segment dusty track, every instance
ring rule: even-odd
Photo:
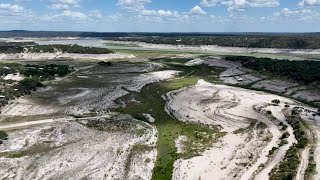
[[[274,95],[238,88],[228,86],[211,84],[200,80],[196,85],[176,91],[170,92],[165,97],[168,102],[166,106],[166,111],[181,121],[204,124],[216,125],[228,133],[217,145],[215,145],[201,156],[185,160],[180,159],[175,164],[174,179],[199,179],[210,180],[213,176],[217,179],[230,179],[230,178],[247,180],[251,178],[260,179],[269,179],[269,174],[272,169],[282,161],[287,151],[296,141],[292,128],[286,121],[284,108],[284,104],[299,105],[289,99]],[[265,141],[266,136],[258,137],[260,131],[256,126],[235,135],[234,131],[240,128],[246,129],[252,121],[263,122],[267,127],[267,131],[262,134],[272,134],[269,141]],[[282,146],[276,151],[274,155],[269,157],[269,152],[273,147],[277,147],[280,140],[280,136],[286,131],[280,130],[279,123],[283,123],[289,127],[285,130],[290,134],[287,139],[288,143]],[[302,155],[302,162],[299,170],[303,176],[308,161],[307,148]],[[273,99],[279,99],[281,103],[277,106],[270,104]],[[271,115],[266,115],[267,110],[273,113]],[[263,163],[264,168],[260,169]],[[215,156],[219,153],[219,157]]]

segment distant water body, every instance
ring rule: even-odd
[[[58,44],[63,45],[76,44],[80,46],[91,47],[105,47],[107,46],[103,45],[103,40],[99,39],[51,39],[47,40],[38,40],[34,42],[40,45],[56,45]]]

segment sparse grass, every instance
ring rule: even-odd
[[[315,174],[316,172],[316,163],[314,158],[315,154],[315,147],[313,147],[310,149],[309,156],[309,161],[306,171],[305,175],[305,179],[311,179],[311,176]]]
[[[132,161],[134,156],[137,155],[141,154],[147,151],[151,151],[155,148],[154,147],[146,145],[138,144],[134,145],[133,145],[129,153],[125,163],[124,172],[125,172],[124,179],[128,179],[128,172],[129,174],[131,164],[130,164]],[[152,161],[150,160],[152,159],[148,158],[143,162],[148,163]]]
[[[280,147],[286,144],[288,144],[288,141],[284,139],[282,139],[279,144]]]
[[[112,46],[127,47],[139,47],[139,46],[135,44],[131,44],[119,43],[104,43],[105,46]]]
[[[294,131],[295,138],[296,138],[298,142],[297,144],[293,144],[286,153],[285,157],[284,158],[277,167],[273,168],[271,172],[270,173],[270,180],[281,180],[294,179],[296,176],[297,170],[300,163],[300,159],[299,154],[302,149],[306,148],[306,147],[309,142],[302,123],[300,118],[296,116],[292,116],[287,118],[287,122],[293,127]],[[279,145],[280,146],[281,146],[288,143],[286,139],[282,139]],[[283,137],[284,137],[288,136],[284,133]]]
[[[181,74],[182,77],[163,82],[152,84],[144,87],[140,93],[132,92],[120,99],[128,105],[124,108],[115,109],[119,112],[129,114],[138,119],[145,120],[142,115],[142,113],[148,113],[157,120],[152,124],[157,127],[158,133],[157,149],[158,154],[153,173],[153,180],[167,180],[171,179],[173,171],[173,165],[175,161],[180,158],[189,158],[198,155],[205,150],[215,141],[220,137],[225,135],[213,127],[203,126],[195,124],[181,122],[173,118],[164,111],[166,101],[160,96],[166,93],[175,90],[195,84],[197,80],[202,78],[214,82],[218,80],[210,75],[216,75],[221,72],[217,69],[203,65],[194,67],[188,67],[181,65],[173,67],[176,70],[184,71]],[[175,140],[179,135],[184,135],[188,137],[188,141],[186,143],[186,148],[183,154],[176,153]],[[134,98],[142,103],[138,105],[129,101]],[[168,68],[172,68],[171,64]],[[213,74],[212,70],[215,70]]]
[[[194,50],[177,50],[159,49],[155,49],[139,48],[133,47],[136,49],[130,49],[130,47],[125,47],[126,49],[122,47],[116,48],[118,47],[112,47],[114,48],[109,48],[116,52],[124,53],[133,54],[139,57],[144,57],[146,58],[164,56],[174,56],[184,54],[200,55],[213,56],[227,56],[231,55],[238,56],[250,56],[260,58],[276,58],[280,60],[283,59],[296,60],[315,59],[319,58],[311,55],[305,56],[307,55],[289,54],[283,54],[261,53],[241,53],[219,52],[198,51]]]
[[[260,129],[267,129],[268,127],[265,123],[261,122],[260,121],[257,125],[257,128]]]
[[[8,124],[11,123],[25,122],[29,121],[33,121],[47,119],[52,119],[64,117],[63,115],[55,114],[45,114],[41,115],[37,115],[21,116],[13,116],[3,117],[3,118],[0,123],[2,125]]]
[[[196,57],[187,58],[175,57],[166,57],[164,58],[156,58],[150,59],[151,61],[156,62],[162,63],[165,64],[175,63],[183,65],[184,64],[191,60],[192,60]]]
[[[145,129],[144,128],[138,129],[138,128],[137,124],[131,121],[133,119],[128,119],[120,120],[115,117],[113,118],[115,119],[101,119],[89,120],[85,122],[79,121],[75,121],[82,125],[99,131],[103,131],[111,133],[119,132],[123,132],[123,133],[135,135],[139,137],[140,137],[145,133]]]
[[[256,124],[256,122],[251,122],[249,126],[245,128],[240,128],[234,131],[233,133],[236,134],[241,134],[248,131],[253,129]]]
[[[269,152],[268,157],[269,157],[275,154],[276,150],[277,151],[279,147],[272,147],[272,148]]]
[[[299,166],[300,162],[298,154],[299,150],[296,145],[292,145],[294,146],[290,147],[285,156],[284,159],[276,168],[272,169],[271,173],[270,174],[270,180],[285,180],[294,179],[296,175],[298,166]]]
[[[33,155],[45,153],[58,148],[60,147],[50,147],[49,145],[45,144],[36,144],[26,149],[18,151],[8,152],[2,152],[0,155],[0,157],[15,158],[20,158],[26,156],[33,156]]]

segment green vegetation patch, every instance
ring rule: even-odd
[[[295,115],[294,115],[287,118],[287,122],[293,127],[294,131],[295,138],[296,138],[298,142],[297,144],[293,144],[286,153],[284,159],[277,167],[273,168],[269,175],[270,175],[270,180],[283,180],[294,179],[296,176],[297,170],[300,163],[300,159],[299,154],[302,149],[306,148],[306,147],[309,142],[308,138],[304,130],[303,124],[299,121],[299,117]],[[280,146],[288,143],[286,140],[282,139],[280,143]],[[287,135],[288,134],[284,133],[283,137],[286,137]]]
[[[309,162],[306,170],[305,177],[305,179],[311,179],[312,175],[314,175],[316,173],[316,169],[315,154],[315,149],[313,146],[310,150],[309,155],[309,160],[308,158]]]
[[[4,139],[8,137],[8,136],[7,132],[0,130],[0,139]]]
[[[32,46],[34,47],[29,50],[32,52],[48,52],[52,53],[56,51],[56,50],[61,51],[66,53],[70,53],[87,54],[109,54],[114,52],[106,48],[89,47],[85,47],[74,44],[71,45],[42,45]]]
[[[272,169],[271,173],[269,174],[270,176],[270,180],[285,180],[294,179],[296,175],[297,171],[297,169],[300,163],[299,156],[299,148],[296,146],[298,145],[292,145],[294,146],[290,147],[285,156],[284,159],[276,168]]]
[[[124,179],[128,179],[128,172],[130,171],[131,165],[130,163],[132,162],[133,158],[135,155],[139,155],[145,152],[151,151],[154,150],[154,147],[146,145],[138,144],[134,145],[133,145],[128,156],[126,160],[124,172],[125,172]],[[144,161],[146,164],[151,162],[151,160],[152,159],[148,158]],[[119,153],[121,153],[121,150],[119,150]]]
[[[116,111],[130,115],[137,119],[147,121],[145,117],[141,114],[148,113],[157,120],[152,124],[156,126],[158,131],[158,140],[156,145],[158,154],[153,173],[153,179],[158,180],[166,180],[172,178],[173,169],[173,165],[176,160],[180,158],[190,158],[198,155],[209,147],[219,138],[225,134],[220,132],[216,127],[202,126],[197,124],[185,123],[177,120],[166,113],[164,109],[166,102],[161,96],[166,93],[175,90],[195,84],[200,78],[205,79],[211,82],[215,82],[218,80],[215,78],[222,70],[210,67],[204,65],[189,67],[182,65],[168,65],[166,69],[173,69],[182,71],[179,77],[168,81],[152,84],[144,87],[140,93],[136,92],[132,92],[119,100],[126,102],[126,107],[117,109]],[[185,150],[182,154],[178,154],[175,145],[175,139],[182,135],[189,137],[185,144]],[[130,101],[133,98],[142,103],[137,103]]]
[[[129,43],[131,44],[123,43],[104,43],[105,46],[112,46],[127,47],[138,47],[140,46],[135,44]]]
[[[261,73],[266,73],[271,74],[277,76],[284,76],[302,83],[309,84],[313,82],[320,82],[320,61],[298,61],[282,60],[266,58],[259,58],[243,56],[228,56],[224,59],[232,61],[240,61],[244,67],[255,70]]]
[[[20,158],[26,156],[32,156],[38,154],[46,153],[52,150],[59,148],[60,147],[51,147],[50,145],[46,144],[36,144],[26,149],[18,151],[8,152],[4,152],[0,153],[0,157],[15,158]]]
[[[40,53],[44,52],[53,53],[57,51],[59,51],[67,53],[89,54],[107,54],[114,53],[113,51],[106,48],[90,47],[85,47],[74,44],[75,45],[41,45],[27,46],[19,44],[9,44],[11,45],[0,46],[0,53],[4,53],[8,54],[17,53],[27,52],[36,53]]]
[[[255,127],[257,123],[255,120],[255,122],[251,122],[249,126],[245,128],[240,128],[234,131],[233,133],[236,134],[241,134],[248,131],[253,130],[254,126]],[[262,123],[260,124],[265,124],[261,122],[258,124]]]
[[[40,79],[41,80],[54,79],[54,78],[56,75],[61,77],[65,76],[70,73],[73,69],[73,67],[71,67],[68,65],[48,64],[44,65],[32,64],[27,64],[25,69],[21,73],[27,77],[36,77]]]
[[[230,35],[225,35],[221,34],[217,35],[209,35],[203,34],[191,35],[193,34],[186,35],[178,34],[170,35],[172,34],[166,35],[162,34],[158,36],[125,37],[127,38],[122,37],[120,38],[116,37],[112,38],[108,38],[109,40],[130,41],[138,41],[155,44],[160,44],[183,45],[216,45],[228,47],[237,47],[260,48],[279,48],[302,49],[316,49],[320,48],[320,37],[317,35],[238,35],[234,34]]]

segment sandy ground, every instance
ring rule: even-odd
[[[7,74],[4,78],[4,80],[9,80],[20,81],[24,79],[24,77],[19,73],[15,74]]]
[[[312,134],[310,135],[314,136],[315,140],[315,143],[313,144],[315,148],[315,152],[314,157],[316,164],[316,171],[317,173],[313,175],[312,179],[315,180],[316,180],[320,179],[320,156],[318,152],[320,152],[320,117],[319,115],[315,116],[313,116],[314,112],[309,113],[305,111],[301,117],[307,122]],[[301,158],[305,160],[301,161],[304,163],[302,164],[300,164],[298,172],[297,180],[303,179],[304,172],[303,170],[305,169],[308,162],[308,159],[304,158],[308,156],[311,147],[309,146],[301,152]],[[312,109],[313,111],[317,111],[316,109]]]
[[[301,99],[308,101],[320,101],[320,93],[316,91],[308,90],[303,90],[295,92],[295,95],[294,93],[293,97]]]
[[[260,75],[258,76],[252,74],[252,70],[244,67],[238,62],[228,61],[218,57],[207,57],[202,59],[198,58],[187,62],[185,65],[190,66],[204,64],[215,67],[223,67],[227,69],[221,73],[219,77],[223,82],[227,84],[238,85],[244,85],[253,84],[251,87],[275,92],[280,93],[284,93],[293,97],[296,98],[308,101],[320,101],[320,93],[316,90],[311,90],[305,86],[301,86],[297,83],[288,81],[280,80],[264,80],[266,77]]]
[[[177,136],[179,137],[175,139],[175,146],[177,149],[177,153],[183,153],[185,150],[184,151],[185,147],[184,143],[188,140],[188,137],[183,135],[179,136]]]
[[[213,176],[216,179],[229,179],[232,177],[235,179],[249,179],[256,176],[256,179],[268,179],[270,170],[279,163],[283,158],[288,148],[296,141],[293,134],[293,130],[290,126],[287,130],[290,135],[287,139],[289,143],[279,148],[275,155],[268,159],[269,151],[274,147],[278,147],[279,139],[282,133],[278,126],[279,122],[286,123],[283,110],[284,104],[294,104],[292,100],[278,96],[255,91],[221,85],[211,84],[201,80],[195,86],[168,93],[165,98],[167,100],[166,111],[181,121],[205,124],[211,124],[221,127],[221,131],[229,132],[219,143],[214,145],[210,150],[206,151],[200,156],[185,160],[181,159],[175,162],[174,179],[195,179],[210,180]],[[255,130],[250,133],[246,132],[239,134],[232,133],[239,128],[246,128],[253,119],[267,125],[267,131],[272,135],[269,141],[262,140],[264,139],[256,135]],[[279,106],[275,106],[271,105],[271,100],[278,99],[282,102]],[[269,110],[273,113],[273,118],[268,117],[265,112]],[[265,164],[264,170],[259,168],[261,164]]]
[[[134,120],[130,117],[121,115],[111,115],[108,117],[95,120],[80,120],[81,123],[70,121],[55,122],[26,129],[9,132],[10,141],[5,141],[3,146],[0,147],[1,154],[9,154],[15,152],[23,152],[27,155],[16,158],[11,158],[3,155],[0,159],[0,179],[6,179],[86,179],[126,179],[126,177],[135,177],[139,179],[150,179],[153,166],[156,156],[156,151],[141,152],[139,158],[129,158],[130,151],[134,145],[146,145],[154,146],[157,134],[156,129],[148,124],[139,122]],[[89,127],[84,124],[93,124],[105,129],[101,131]],[[144,135],[136,132],[140,130],[144,130]],[[134,166],[128,165],[134,162]]]
[[[124,86],[127,89],[131,91],[135,91],[139,92],[143,87],[149,84],[165,80],[172,78],[180,72],[178,71],[170,70],[166,70],[164,71],[152,72],[144,74],[142,74],[131,81],[130,85]]]
[[[71,37],[69,38],[25,38],[22,40],[15,40],[11,38],[2,38],[1,41],[16,42],[20,42],[31,41],[35,42],[40,45],[57,44],[77,44],[83,46],[98,47],[102,47],[104,43],[127,44],[131,44],[145,48],[157,49],[180,50],[205,51],[213,52],[240,53],[270,53],[274,54],[281,53],[304,54],[320,54],[320,49],[289,49],[267,48],[254,48],[232,47],[224,47],[213,45],[190,46],[184,45],[179,45],[157,44],[153,44],[141,42],[125,41],[116,41],[106,40],[87,38],[75,38]]]
[[[149,114],[142,113],[144,114],[142,114],[145,118],[149,119],[147,120],[152,123],[153,122],[155,122],[155,119]]]
[[[229,84],[238,85],[236,84],[246,85],[261,80],[261,78],[254,76],[250,74],[246,74],[244,75],[240,75],[225,77],[220,77],[221,81],[222,79],[224,83]]]
[[[61,80],[57,80],[52,83],[55,84],[63,83],[67,85],[69,81],[79,81],[78,85],[66,89],[60,86],[52,85],[33,93],[31,97],[22,97],[16,100],[11,101],[8,105],[2,108],[2,116],[19,116],[40,115],[58,113],[58,114],[79,115],[92,112],[98,112],[103,111],[109,108],[118,107],[119,105],[115,103],[115,100],[129,93],[129,91],[134,91],[138,92],[146,85],[172,78],[179,72],[170,70],[166,71],[162,71],[148,72],[158,68],[159,66],[155,64],[143,64],[141,65],[125,65],[121,66],[115,65],[110,67],[94,67],[90,69],[84,69],[80,70],[75,74],[77,78],[71,77],[67,77]],[[97,87],[89,87],[82,79],[92,80],[92,77],[98,83]],[[117,73],[114,75],[102,74],[106,72],[111,73]],[[41,103],[46,100],[50,98],[50,102]]]
[[[1,109],[1,115],[6,116],[24,116],[37,115],[52,114],[58,112],[60,108],[51,106],[46,106],[38,104],[29,99],[29,97],[21,97],[17,99],[9,102],[9,104],[5,106]]]
[[[309,160],[309,154],[311,146],[310,145],[308,146],[304,149],[303,150],[300,155],[301,157],[301,162],[298,168],[296,178],[294,179],[299,180],[304,180],[305,178],[305,172],[308,166]]]
[[[97,88],[77,88],[71,95],[59,97],[59,102],[62,104],[66,104],[71,103],[67,107],[65,112],[68,114],[78,114],[89,113],[92,111],[100,111],[109,108],[115,107],[119,106],[115,102],[115,100],[129,93],[129,91],[134,91],[138,92],[145,86],[149,84],[161,81],[172,78],[176,74],[180,72],[174,71],[169,70],[167,71],[160,71],[147,73],[143,73],[137,76],[127,77],[124,79],[116,79],[112,82],[117,85],[113,86]]]
[[[257,77],[249,73],[253,70],[242,67],[241,63],[237,62],[229,61],[223,59],[219,57],[205,57],[207,58],[199,59],[195,59],[187,62],[185,65],[190,66],[205,64],[209,66],[226,68],[226,70],[222,72],[219,76],[219,77],[224,83],[231,84],[242,84],[244,85],[252,83],[261,80],[261,77]]]
[[[294,144],[292,143],[297,143],[297,141],[295,138],[293,128],[286,122],[286,118],[283,113],[282,111],[282,107],[280,106],[269,106],[264,110],[269,110],[274,113],[271,115],[273,116],[278,120],[284,124],[288,126],[287,131],[289,133],[289,137],[287,138],[288,144],[284,145],[280,147],[271,161],[267,165],[259,174],[254,177],[256,178],[254,179],[259,180],[269,176],[268,175],[275,166],[280,163],[283,159],[287,150]]]
[[[57,122],[69,121],[84,120],[89,120],[101,118],[110,118],[110,115],[103,115],[105,116],[91,117],[80,118],[68,117],[59,118],[45,119],[41,120],[31,121],[16,123],[12,123],[5,125],[0,125],[0,129],[3,130],[11,130],[23,128],[27,128],[27,127],[36,125],[47,124]]]
[[[253,48],[233,47],[224,47],[213,45],[190,46],[184,45],[178,45],[158,44],[153,44],[141,42],[137,42],[127,41],[126,42],[120,41],[122,42],[116,41],[105,41],[108,43],[117,43],[121,44],[123,43],[130,44],[134,44],[141,47],[146,48],[156,49],[187,50],[197,51],[216,52],[237,53],[269,53],[273,54],[282,53],[303,54],[320,54],[320,50],[318,49],[287,49],[267,48]]]
[[[313,179],[315,180],[320,179],[320,155],[319,153],[315,153],[316,169],[316,170],[318,173],[313,176]],[[319,142],[320,136],[320,130],[319,125],[317,128],[316,126],[314,133],[315,131],[316,139],[317,139],[316,143],[316,147],[315,152],[320,152],[320,140]]]
[[[21,53],[17,54],[1,54],[0,56],[0,60],[28,60],[32,61],[37,60],[43,60],[62,59],[71,59],[88,60],[86,59],[95,60],[100,60],[119,59],[130,59],[135,58],[135,56],[127,54],[121,54],[117,53],[111,54],[85,54],[67,53]]]
[[[255,88],[263,89],[280,93],[284,93],[288,90],[287,89],[294,87],[298,85],[297,83],[291,83],[286,81],[276,80],[263,80],[265,81],[261,81],[253,85],[252,87]]]

